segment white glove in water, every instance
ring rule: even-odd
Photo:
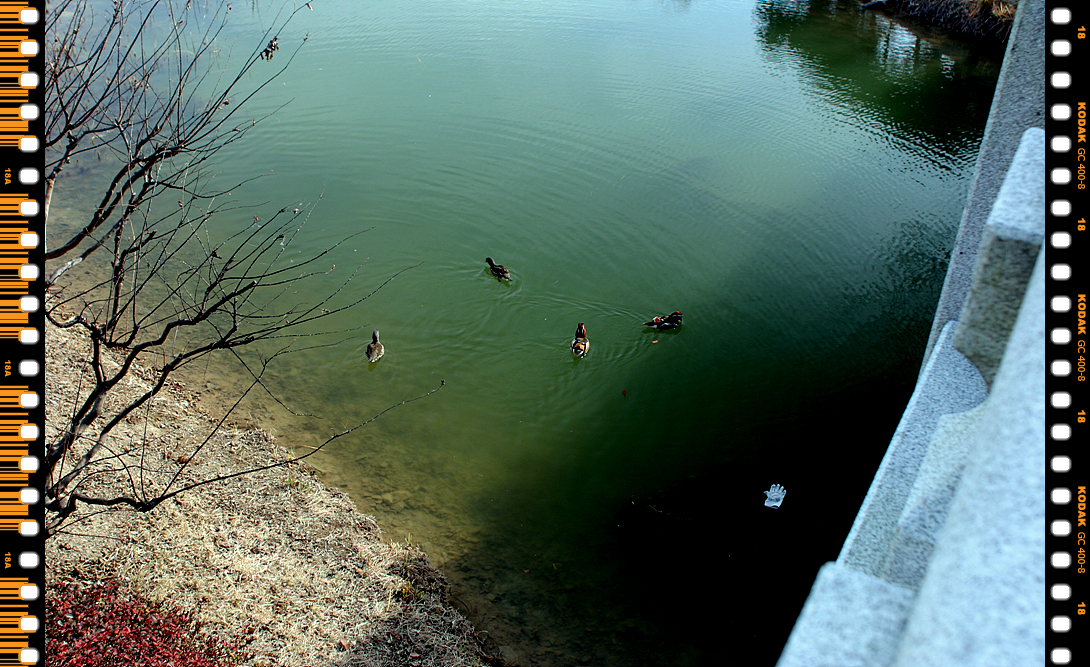
[[[786,492],[783,486],[777,484],[773,484],[769,491],[765,491],[767,498],[764,502],[765,506],[774,508],[778,508],[784,499]]]

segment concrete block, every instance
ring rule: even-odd
[[[981,425],[905,631],[894,666],[1016,667],[1045,663],[1045,509],[1045,338],[1045,251],[1041,252],[981,419]]]
[[[1025,132],[995,202],[982,236],[969,292],[958,321],[953,343],[980,371],[986,382],[990,385],[1002,357],[1045,234],[1045,133],[1040,128],[1031,128]]]
[[[940,416],[963,412],[980,404],[986,396],[986,387],[977,369],[949,344],[956,323],[952,322],[946,327],[913,393],[837,560],[841,564],[871,575],[880,577],[885,575],[890,558],[897,525],[932,439]]]
[[[969,411],[940,417],[936,430],[898,522],[891,553],[883,579],[918,591],[940,531],[946,519],[949,506],[952,501],[973,444],[983,409],[983,404]]]
[[[780,657],[776,667],[883,667],[889,665],[895,656],[900,636],[912,605],[913,592],[835,563],[826,563],[820,570],[808,598]]]

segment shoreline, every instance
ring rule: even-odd
[[[236,640],[255,657],[240,664],[252,667],[315,667],[319,665],[502,665],[467,619],[451,605],[447,580],[412,541],[386,543],[375,519],[358,511],[348,493],[324,485],[317,470],[304,462],[293,463],[189,490],[144,514],[116,507],[100,513],[84,505],[46,544],[47,596],[51,580],[110,578],[154,600],[171,600],[203,622],[203,632]],[[212,431],[216,421],[203,407],[199,396],[177,381],[169,381],[156,398],[113,430],[108,443],[141,454],[140,483],[157,489],[178,472],[183,483],[293,459],[265,430],[226,423],[194,457],[191,452]],[[90,343],[79,332],[46,325],[46,416],[69,411]],[[136,367],[110,394],[103,412],[105,417],[149,385],[149,371]],[[122,490],[131,478],[119,473],[104,473],[86,485],[98,493]],[[56,436],[56,426],[47,419],[46,441]]]
[[[960,39],[974,40],[999,48],[1004,48],[1012,27],[1014,14],[1018,4],[1016,0],[872,0],[862,2],[862,9],[880,12],[925,28],[944,31]]]

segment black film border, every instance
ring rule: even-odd
[[[1085,451],[1090,394],[1087,305],[1090,286],[1085,269],[1090,266],[1085,254],[1090,245],[1090,231],[1086,230],[1090,199],[1087,189],[1087,144],[1086,123],[1089,78],[1084,72],[1090,48],[1090,13],[1085,2],[1049,2],[1046,19],[1046,149],[1045,200],[1046,237],[1043,250],[1046,263],[1046,391],[1045,404],[1046,440],[1045,557],[1046,663],[1051,665],[1088,664],[1087,606],[1090,602],[1086,557],[1086,491],[1090,466]]]

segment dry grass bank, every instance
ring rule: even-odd
[[[1017,0],[886,0],[882,2],[867,4],[868,8],[881,9],[923,24],[936,27],[966,37],[1000,43],[1005,42],[1009,34],[1017,6]]]
[[[412,545],[382,542],[380,529],[372,518],[359,513],[346,493],[324,486],[313,468],[299,462],[188,491],[145,514],[117,508],[98,513],[86,506],[46,546],[47,582],[75,578],[113,578],[152,599],[170,599],[202,620],[206,632],[240,640],[255,656],[246,664],[255,667],[281,665],[286,667],[410,665],[442,666],[496,664],[467,620],[448,605],[446,578],[430,565],[427,555]],[[108,441],[110,449],[130,466],[128,471],[102,471],[87,483],[86,491],[122,491],[134,481],[139,488],[159,490],[180,470],[180,480],[195,480],[286,460],[289,456],[264,431],[224,428],[194,457],[193,450],[211,432],[214,421],[201,407],[199,396],[176,383],[166,388],[149,408],[116,429]],[[47,416],[71,411],[74,393],[84,372],[89,342],[73,330],[46,329]],[[104,410],[107,415],[148,386],[149,373],[138,369],[110,395]],[[47,441],[55,436],[55,427],[47,422]]]

